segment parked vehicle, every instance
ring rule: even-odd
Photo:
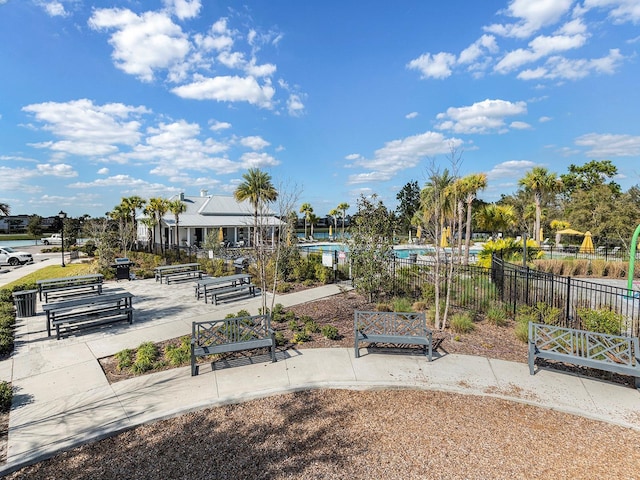
[[[0,247],[0,264],[4,265],[8,264],[12,266],[15,266],[29,263],[33,263],[33,257],[31,253],[21,251],[17,251],[9,247]]]
[[[62,243],[62,238],[60,234],[52,234],[51,236],[43,238],[41,238],[41,242],[45,245],[61,245]]]

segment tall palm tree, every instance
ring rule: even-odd
[[[155,216],[156,221],[155,225],[157,225],[159,233],[158,238],[161,248],[161,252],[164,253],[164,243],[162,237],[162,219],[168,210],[168,202],[166,199],[159,197],[154,197],[148,200],[148,208],[151,214]]]
[[[534,197],[536,216],[534,228],[534,238],[538,243],[541,240],[539,235],[540,229],[542,210],[541,204],[544,194],[557,192],[561,190],[562,184],[560,180],[555,173],[551,173],[545,167],[535,167],[527,172],[523,178],[519,180],[519,184],[528,192],[533,193]]]
[[[151,252],[152,247],[154,238],[154,232],[156,224],[156,218],[154,212],[152,212],[148,206],[144,210],[145,218],[141,219],[141,223],[147,228],[147,234],[149,251]]]
[[[176,247],[178,252],[178,257],[180,256],[179,243],[179,216],[187,211],[187,205],[182,201],[178,198],[167,203],[168,209],[175,217],[175,234],[174,238]]]
[[[10,215],[10,207],[8,204],[4,203],[0,203],[0,213],[1,213],[6,216]]]
[[[130,216],[133,227],[133,231],[137,233],[137,211],[142,209],[146,205],[146,200],[136,195],[128,197],[123,197],[121,203],[129,212]]]
[[[505,232],[515,227],[517,223],[517,218],[514,207],[511,205],[502,205],[490,204],[485,206],[476,213],[475,217],[479,227],[485,231],[490,231],[495,238],[499,232]]]
[[[235,199],[240,202],[247,200],[251,203],[254,209],[254,246],[258,244],[258,213],[260,208],[269,203],[276,201],[278,193],[271,180],[271,176],[257,168],[250,168],[243,176],[244,181],[238,185],[234,193]]]
[[[337,221],[340,214],[340,212],[337,208],[333,208],[335,209],[330,210],[328,214],[333,217],[334,225],[334,235],[337,236]]]
[[[455,216],[455,212],[456,206],[453,201],[457,194],[455,186],[455,179],[446,168],[442,173],[434,172],[426,183],[420,194],[421,200],[420,208],[425,224],[432,226],[432,232],[434,236],[434,241],[438,246],[444,231],[446,220]]]
[[[472,203],[477,197],[478,190],[484,190],[487,186],[487,176],[483,173],[474,173],[466,176],[462,178],[464,200],[466,204],[466,217],[465,240],[465,254],[464,263],[468,265],[469,257],[469,253],[472,230],[471,232],[472,220]]]
[[[350,207],[349,203],[343,202],[336,207],[342,214],[341,219],[342,217],[342,241],[344,241],[344,235],[346,216],[346,212]]]
[[[314,225],[319,219],[319,217],[313,213],[311,213],[310,215],[309,213],[310,233],[310,237],[313,238],[314,236]]]
[[[307,226],[310,219],[310,217],[313,213],[313,209],[311,205],[308,203],[303,203],[300,208],[299,212],[304,214],[304,224],[305,228],[304,233],[305,238],[307,238]]]

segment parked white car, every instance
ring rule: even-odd
[[[8,264],[12,266],[20,265],[29,263],[33,263],[33,257],[31,253],[21,251],[17,251],[9,247],[0,247],[0,264],[4,265]]]
[[[52,234],[51,236],[43,238],[41,238],[42,243],[45,245],[61,245],[62,243],[62,239],[61,235],[56,233],[57,234]]]

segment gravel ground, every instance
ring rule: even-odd
[[[72,450],[10,475],[8,479],[259,479],[499,479],[530,478],[579,479],[595,478],[638,479],[640,432],[553,411],[498,399],[426,391],[392,390],[364,391],[318,390],[277,396],[241,404],[209,409],[140,427],[117,436]]]

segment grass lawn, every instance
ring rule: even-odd
[[[39,280],[65,277],[89,274],[94,272],[95,267],[91,264],[82,264],[69,264],[63,268],[61,265],[53,265],[40,269],[4,286],[3,288],[11,289],[17,285],[23,285],[34,284]]]

